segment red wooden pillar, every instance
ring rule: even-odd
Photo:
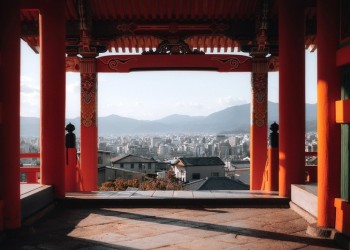
[[[65,196],[65,115],[65,27],[65,18],[64,1],[46,0],[42,5],[40,12],[40,45],[41,67],[41,88],[40,141],[41,159],[40,157],[41,167],[41,184],[54,185],[55,196],[61,198]]]
[[[77,191],[77,177],[78,173],[77,164],[77,152],[76,148],[67,148],[66,151],[66,175],[65,173],[66,179],[65,188],[66,192],[72,192]]]
[[[267,63],[265,58],[253,58],[253,68],[251,80],[252,92],[251,120],[250,137],[250,160],[251,164],[250,173],[251,174],[250,181],[250,190],[260,190],[262,186],[263,178],[267,157],[267,116],[268,118],[267,109],[267,100],[268,96],[267,89],[268,76],[267,69]]]
[[[284,1],[279,1],[279,124],[280,131],[279,150],[279,195],[286,197],[290,197],[291,193],[291,184],[297,184],[304,183],[305,153],[305,58],[304,35],[304,0],[286,0]]]
[[[20,142],[20,23],[19,0],[12,1],[1,1],[0,6],[0,91],[0,140],[1,144],[0,157],[1,161],[0,166],[0,200],[3,200],[3,220],[1,219],[5,228],[19,228],[21,224],[20,197],[20,171],[19,167],[20,157],[20,152],[19,148]]]
[[[317,2],[317,18],[318,64],[318,121],[317,125],[318,135],[318,226],[325,227],[334,227],[335,219],[334,199],[340,196],[340,144],[340,126],[336,124],[335,117],[335,101],[340,99],[341,86],[340,81],[340,72],[336,65],[336,54],[338,43],[339,18],[338,11],[339,6],[337,0],[323,0]]]
[[[97,83],[96,62],[96,58],[92,57],[86,57],[81,59],[80,65],[81,79],[81,128],[80,151],[80,174],[79,187],[81,191],[92,191],[97,190],[97,175],[98,171],[97,166],[97,136],[98,138],[97,129]]]

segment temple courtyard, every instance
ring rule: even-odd
[[[177,208],[76,208],[64,205],[57,205],[48,213],[40,219],[33,223],[27,222],[19,231],[7,232],[0,244],[0,249],[107,249],[341,249],[331,240],[312,237],[306,233],[308,224],[302,217],[289,208]]]

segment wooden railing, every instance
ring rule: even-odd
[[[21,178],[21,182],[26,183],[39,183],[40,175],[40,166],[38,165],[35,165],[31,166],[24,166],[26,167],[21,166],[20,169]],[[40,153],[21,153],[20,156],[21,160],[23,158],[40,158]]]
[[[317,182],[317,165],[305,165],[305,181],[308,183]],[[317,152],[305,152],[305,157],[312,156],[317,156]]]

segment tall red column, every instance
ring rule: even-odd
[[[279,2],[279,124],[280,131],[279,150],[279,195],[286,197],[290,197],[291,191],[291,184],[297,184],[304,183],[305,153],[305,58],[304,35],[304,0],[285,0]]]
[[[338,43],[339,18],[338,11],[339,6],[337,0],[323,0],[317,2],[317,18],[318,64],[318,120],[317,124],[318,136],[318,225],[322,227],[334,227],[335,221],[335,216],[334,199],[340,196],[340,141],[340,126],[336,124],[335,117],[335,101],[340,99],[341,86],[340,81],[340,72],[336,65],[336,54]]]
[[[267,63],[265,58],[253,58],[253,68],[251,80],[252,92],[251,120],[250,135],[250,161],[251,165],[250,170],[251,177],[250,178],[250,190],[260,190],[262,186],[263,178],[267,157],[267,120],[268,116],[267,112],[268,104],[267,100],[268,96],[267,89],[268,76],[267,67]]]
[[[97,176],[98,172],[97,165],[97,136],[98,138],[97,129],[97,84],[96,61],[95,57],[83,57],[80,63],[81,81],[81,128],[80,151],[80,176],[79,185],[81,191],[92,191],[97,190]]]
[[[20,23],[19,0],[12,1],[1,1],[0,6],[0,75],[0,138],[1,144],[0,157],[1,161],[0,166],[0,200],[3,200],[3,222],[5,228],[19,228],[21,224],[20,197],[20,171],[19,167],[20,157],[20,152],[19,148],[20,140]]]
[[[44,4],[40,10],[40,38],[41,72],[41,108],[40,121],[41,179],[41,184],[54,185],[55,196],[61,198],[65,196],[65,84],[65,16],[64,1],[48,0],[42,3]]]

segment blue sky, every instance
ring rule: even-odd
[[[197,116],[204,116],[231,106],[251,102],[250,73],[223,73],[204,71],[161,71],[155,72],[147,71],[143,72],[121,73],[117,74],[105,73],[98,74],[98,116],[105,116],[115,114],[127,117],[146,120],[153,120],[162,118],[172,114],[179,114]],[[25,43],[21,41],[21,116],[34,117],[39,117],[40,89],[39,78],[39,55],[35,54]],[[80,115],[80,75],[76,73],[66,73],[66,118],[74,118]],[[316,64],[317,54],[306,51],[306,103],[317,103],[317,93],[316,89],[317,79]],[[278,73],[269,73],[268,99],[273,102],[278,102]]]

